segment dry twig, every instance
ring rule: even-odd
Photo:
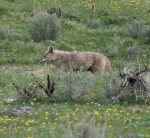
[[[44,91],[47,95],[48,97],[52,97],[54,91],[55,83],[56,82],[52,82],[51,84],[49,75],[47,75],[47,86],[45,87],[37,80],[33,74],[30,75],[32,75],[34,79],[37,84],[38,87],[44,90]]]
[[[28,100],[29,99],[33,98],[35,95],[35,87],[31,87],[33,86],[31,85],[27,88],[22,87],[24,88],[22,88],[17,85],[14,83],[13,84],[13,85],[16,89],[19,95]]]

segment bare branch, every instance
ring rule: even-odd
[[[119,66],[119,76],[117,77],[122,77],[123,79],[124,75],[123,73],[122,75],[121,69]]]
[[[49,75],[47,75],[47,88],[49,91],[50,88],[50,84],[51,86]]]
[[[27,100],[35,96],[34,93],[35,95],[35,88],[30,89],[32,88],[28,87],[30,88],[23,88],[25,87],[22,88],[18,86],[14,83],[13,84],[13,85],[16,89],[19,95],[23,98]]]
[[[14,82],[13,85],[16,89],[19,94],[21,94],[20,89]]]
[[[146,64],[144,64],[145,67],[146,68],[136,73],[135,76],[138,76],[142,73],[146,72],[150,72],[150,68],[149,70]]]
[[[34,74],[31,74],[33,77],[38,86],[42,89],[44,89],[45,92],[46,90],[46,88],[40,83],[39,82],[35,77]]]
[[[44,91],[47,95],[48,97],[52,97],[52,95],[54,91],[55,84],[53,81],[51,85],[49,74],[48,76],[47,74],[47,87],[46,88],[37,80],[33,74],[31,74],[33,77],[38,86],[39,87],[44,90]]]

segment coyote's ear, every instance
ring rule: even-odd
[[[49,47],[48,50],[49,53],[52,53],[54,49],[52,48],[54,47]]]

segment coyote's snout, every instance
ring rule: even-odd
[[[50,63],[51,64],[52,64],[66,72],[71,71],[69,70],[77,71],[81,69],[82,66],[84,72],[85,71],[90,71],[95,74],[100,75],[102,75],[104,72],[105,71],[109,72],[110,74],[112,73],[112,69],[111,64],[108,58],[102,54],[95,52],[82,52],[74,51],[70,52],[66,51],[54,50],[53,47],[49,47],[47,52],[44,55],[39,61],[40,63],[45,61]]]
[[[43,57],[39,59],[38,62],[41,63],[46,61],[46,59],[47,58]]]

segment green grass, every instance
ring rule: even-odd
[[[41,97],[35,100],[24,101],[12,104],[3,103],[4,100],[15,95],[16,91],[12,84],[14,82],[23,87],[27,87],[29,83],[33,83],[34,81],[30,74],[33,73],[44,83],[46,83],[41,79],[46,77],[49,73],[53,80],[58,81],[57,78],[59,71],[56,67],[49,65],[38,63],[38,59],[42,56],[49,46],[54,46],[55,49],[71,51],[75,50],[82,51],[93,51],[102,53],[107,56],[111,60],[114,72],[113,76],[117,75],[120,66],[130,63],[136,64],[137,58],[139,56],[139,62],[142,63],[142,58],[146,64],[149,64],[150,54],[149,50],[150,48],[149,44],[144,43],[146,38],[142,36],[138,39],[130,38],[128,31],[128,26],[136,20],[144,20],[146,25],[150,25],[150,2],[146,0],[125,0],[127,1],[119,0],[83,0],[62,0],[64,1],[56,0],[32,0],[1,0],[0,9],[0,25],[5,26],[9,26],[10,30],[14,32],[14,39],[10,40],[0,40],[0,85],[0,106],[0,112],[10,107],[25,106],[31,106],[35,111],[35,113],[25,117],[11,117],[0,114],[0,138],[11,137],[19,138],[21,137],[26,138],[35,137],[33,138],[48,137],[52,137],[52,132],[58,137],[63,137],[63,131],[62,126],[66,127],[69,122],[73,128],[75,124],[80,128],[82,125],[82,117],[90,116],[90,120],[94,117],[96,121],[96,125],[100,126],[107,121],[106,137],[114,138],[129,133],[134,133],[144,137],[150,137],[150,129],[149,125],[150,119],[150,106],[141,104],[130,104],[126,103],[120,104],[103,103],[100,101],[91,101],[89,102],[85,100],[77,101],[70,101],[60,102],[59,100],[55,102],[50,102],[46,96]],[[48,10],[55,7],[60,7],[64,17],[62,21],[62,31],[61,38],[58,42],[47,40],[40,43],[36,43],[32,42],[29,32],[29,28],[33,18],[34,8],[40,3],[43,9]],[[113,57],[109,57],[106,48],[107,44],[112,43],[115,34],[125,41],[123,47],[118,47],[118,54]],[[127,48],[134,45],[134,43],[138,43],[139,55],[128,58]],[[101,27],[97,29],[93,29],[87,28],[86,24],[88,20],[95,20],[98,19],[101,21]],[[95,86],[99,88],[104,88],[104,78],[99,78]],[[80,16],[76,19],[65,18],[71,13],[79,13]],[[95,15],[91,13],[91,4],[95,3],[96,9]]]

